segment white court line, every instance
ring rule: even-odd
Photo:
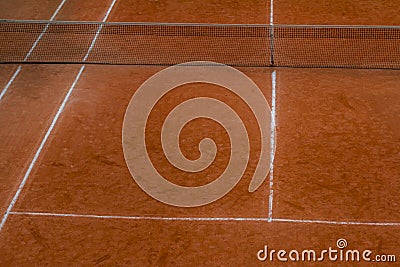
[[[70,96],[82,74],[85,68],[84,64],[80,69],[75,79],[67,93],[53,120],[44,137],[30,164],[28,169],[25,174],[23,179],[20,184],[17,191],[14,196],[5,213],[0,224],[0,232],[6,222],[8,217],[19,197],[21,192],[23,189],[33,168],[35,165],[37,160],[40,155],[42,150],[48,139],[65,106]],[[113,1],[107,12],[104,17],[102,22],[106,21],[116,1],[117,0],[113,0]],[[91,52],[88,50],[84,58]]]
[[[10,214],[15,215],[27,215],[31,216],[54,217],[68,217],[83,218],[106,219],[117,219],[140,220],[144,220],[167,221],[257,221],[255,220],[265,221],[268,219],[264,218],[246,218],[224,217],[220,218],[216,217],[168,217],[146,216],[129,216],[107,215],[80,214],[67,214],[53,213],[31,212],[10,212]]]
[[[101,24],[98,29],[95,35],[95,37],[94,37],[90,46],[87,53],[86,54],[83,60],[85,63],[87,59],[94,46],[103,27],[103,25]]]
[[[312,220],[302,219],[304,220],[289,219],[275,218],[271,221],[275,222],[279,222],[298,223],[303,223],[320,224],[341,225],[347,225],[376,226],[400,226],[400,222],[367,222],[347,221],[338,221],[318,220]]]
[[[271,156],[270,154],[271,162],[270,169],[269,190],[269,201],[268,218],[269,222],[272,222],[273,206],[273,188],[274,166],[274,161],[276,149],[276,132],[275,134],[276,128],[276,71],[275,69],[272,73],[272,84],[271,105],[271,138],[270,142],[271,148]]]
[[[33,51],[36,47],[39,41],[40,41],[47,30],[49,26],[49,22],[42,31],[41,33],[35,41],[34,43],[25,57],[23,61],[25,62],[30,56]],[[19,66],[13,75],[0,94],[0,100],[1,100],[15,79],[21,70],[22,66],[20,64]],[[50,19],[50,21],[53,21],[67,0],[63,0],[59,5],[55,11]]]
[[[23,215],[27,216],[50,217],[78,218],[105,219],[116,219],[139,220],[167,221],[246,221],[265,222],[269,222],[268,218],[235,217],[171,217],[149,216],[130,216],[108,215],[80,214],[65,213],[67,214],[59,213],[35,212],[10,212],[11,215]],[[338,225],[381,226],[400,226],[400,222],[367,222],[345,221],[336,221],[314,220],[306,220],[286,219],[282,219],[276,218],[271,221],[273,222],[290,223],[313,224],[325,224]]]
[[[271,26],[270,33],[270,62],[271,66],[274,66],[274,1],[272,0],[270,0],[270,18],[269,25]]]
[[[101,24],[98,29],[94,38],[83,60],[84,62],[86,61],[94,46],[103,27],[103,25]],[[113,1],[107,12],[104,17],[102,21],[103,22],[105,22],[107,19],[112,9],[115,4],[116,0],[113,0]]]
[[[0,94],[0,100],[1,100],[6,92],[13,82],[14,80],[17,76],[21,70],[22,66],[20,64],[17,69],[14,73],[13,75],[8,82]]]
[[[41,40],[43,36],[47,30],[50,24],[48,22],[45,27],[39,36],[34,43],[30,50],[27,54],[24,59],[24,63],[28,59],[35,48],[40,40]],[[67,0],[63,0],[58,7],[50,19],[50,21],[53,21],[58,13],[59,12],[66,1]]]
[[[274,11],[273,13],[274,9],[274,1],[272,0],[270,0],[270,25],[273,25],[274,23],[273,16],[274,18]]]

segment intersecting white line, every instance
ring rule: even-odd
[[[65,213],[32,212],[16,211],[14,212],[10,212],[10,215],[46,217],[80,218],[95,219],[115,219],[138,220],[168,221],[246,221],[265,222],[269,222],[269,218],[245,217],[172,217],[150,216],[132,216],[110,215],[81,214]],[[303,219],[302,220],[278,218],[274,218],[271,222],[280,223],[288,223],[311,224],[319,224],[342,225],[365,226],[400,226],[400,222],[368,222],[346,221],[311,220]]]
[[[0,231],[1,231],[8,218],[24,187],[32,170],[35,165],[37,160],[41,153],[50,135],[53,130],[55,125],[64,109],[67,102],[83,72],[85,68],[85,65],[82,65],[74,81],[68,91],[53,120],[41,142],[41,143],[32,160],[18,188],[1,221],[0,226]],[[116,0],[113,1],[103,19],[102,22],[106,21],[112,9],[115,4]],[[86,54],[85,57],[86,59],[90,52],[89,48]]]
[[[31,216],[54,217],[90,218],[95,219],[118,219],[141,220],[172,221],[257,221],[289,223],[318,224],[366,226],[400,226],[400,222],[368,222],[346,221],[312,220],[302,219],[272,218],[273,188],[273,158],[271,158],[270,186],[269,207],[269,211],[268,218],[225,217],[168,217],[146,216],[129,216],[107,215],[80,214],[62,213],[30,212],[13,212],[12,210],[36,162],[46,142],[62,112],[71,94],[82,74],[85,68],[84,64],[80,69],[74,81],[64,99],[37,151],[23,179],[0,224],[0,232],[3,227],[9,215],[26,215]],[[272,101],[271,110],[274,125],[276,125],[276,71],[272,72]],[[95,44],[100,32],[103,29],[101,24],[85,56],[84,61],[86,61]],[[21,65],[20,65],[0,95],[0,100],[21,70]],[[42,33],[38,38],[25,58],[26,61],[30,54],[42,37],[48,27],[48,24]],[[103,20],[104,23],[107,19],[116,1],[117,0],[113,0]],[[271,146],[275,147],[275,132],[271,131]],[[273,0],[271,0],[271,5],[270,24],[273,25]],[[53,15],[51,19],[52,21],[66,0],[63,0],[59,7]]]
[[[72,91],[76,84],[84,69],[84,66],[82,66],[78,74],[68,92],[65,97],[54,118],[44,137],[29,166],[17,190],[15,194],[4,215],[0,224],[0,232],[8,218],[9,213],[10,213],[19,197],[19,196],[25,185],[32,170],[35,165],[38,158],[51,133],[67,102],[72,92]]]
[[[42,31],[41,33],[35,41],[34,43],[24,58],[24,63],[28,59],[36,47],[39,41],[40,41],[47,30],[49,26],[49,23],[47,23],[45,27]],[[19,66],[10,79],[6,85],[3,89],[0,94],[0,100],[1,100],[10,87],[17,76],[21,70],[22,66],[20,64]],[[50,19],[50,21],[53,21],[67,0],[63,0],[59,5],[55,11]]]

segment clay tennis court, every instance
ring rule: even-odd
[[[294,266],[396,266],[400,260],[400,194],[400,70],[367,69],[235,67],[255,82],[270,105],[276,122],[275,143],[276,149],[273,167],[258,191],[249,194],[248,187],[258,161],[260,135],[250,109],[233,94],[208,84],[194,84],[181,86],[165,96],[151,113],[146,130],[150,133],[148,151],[153,165],[172,182],[187,186],[204,185],[217,178],[229,163],[229,137],[219,124],[207,119],[198,119],[186,125],[181,132],[180,147],[186,157],[192,159],[199,157],[198,143],[206,136],[218,143],[218,153],[211,167],[198,173],[185,173],[169,164],[163,153],[159,138],[162,124],[169,112],[180,102],[199,96],[216,98],[232,107],[243,118],[250,135],[250,158],[245,173],[235,188],[222,198],[205,206],[190,208],[171,207],[150,197],[135,183],[125,162],[122,144],[122,131],[124,116],[130,100],[144,81],[167,67],[154,65],[46,64],[0,64],[0,210],[2,222],[0,229],[0,266],[11,266]],[[400,25],[400,7],[390,1],[290,1],[213,1],[170,1],[116,0],[12,1],[0,0],[0,19],[23,20],[246,24],[341,25]],[[273,261],[260,261],[256,254],[266,246],[277,251],[336,249],[339,238],[347,241],[347,249],[373,252],[371,259],[378,255],[396,255],[396,262],[334,262],[326,259],[322,262],[279,262],[275,252]]]

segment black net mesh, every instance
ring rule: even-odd
[[[168,24],[146,23],[101,23],[79,22],[17,21],[0,21],[0,63],[77,63],[147,65],[170,65],[192,61],[213,61],[233,66],[246,66],[263,67],[267,66],[286,67],[332,67],[400,69],[400,27],[317,26],[263,25]]]

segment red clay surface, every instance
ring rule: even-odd
[[[8,224],[14,226],[3,229],[0,255],[3,265],[20,266],[27,266],[33,263],[45,265],[116,266],[297,266],[338,266],[338,262],[324,261],[323,265],[319,263],[305,263],[278,262],[276,258],[272,261],[261,262],[257,260],[257,252],[266,245],[271,249],[299,250],[312,249],[319,251],[331,247],[336,249],[337,238],[347,237],[348,248],[362,251],[368,249],[374,252],[374,255],[399,252],[399,237],[398,227],[342,226],[333,226],[313,224],[274,223],[256,222],[218,222],[127,220],[102,220],[75,218],[41,218],[25,216],[12,216]],[[396,266],[396,264],[368,264],[364,262],[360,264],[342,262],[339,266]]]
[[[18,206],[18,210],[73,212],[96,214],[121,215],[193,216],[265,217],[267,213],[268,193],[269,189],[267,183],[255,193],[249,194],[247,190],[250,179],[258,160],[259,142],[255,120],[251,120],[251,114],[238,99],[228,92],[217,87],[203,86],[183,86],[165,98],[155,109],[149,119],[149,154],[161,173],[172,181],[189,186],[203,184],[215,179],[222,173],[229,159],[229,139],[222,129],[215,130],[216,125],[206,120],[200,120],[184,129],[181,136],[181,147],[189,158],[199,157],[196,145],[204,136],[215,137],[221,152],[216,161],[207,171],[189,175],[172,167],[162,155],[162,149],[159,138],[162,120],[178,103],[196,96],[210,96],[218,98],[236,108],[248,125],[254,151],[251,156],[251,162],[240,184],[225,198],[208,206],[190,209],[170,207],[153,199],[143,192],[134,182],[125,164],[122,149],[122,122],[128,104],[135,90],[148,78],[163,68],[153,67],[89,66],[77,86],[61,120],[55,129],[54,137],[41,161],[40,165],[29,182],[29,190],[25,191]],[[241,69],[258,84],[268,98],[271,70],[260,68],[245,68]]]
[[[19,183],[22,179],[24,172],[28,166],[27,160],[33,156],[45,130],[51,122],[57,108],[61,103],[67,88],[71,83],[77,73],[76,66],[53,65],[51,66],[37,65],[35,66],[25,66],[20,73],[1,101],[0,110],[0,125],[5,126],[0,128],[0,140],[2,140],[2,153],[0,153],[0,177],[2,177],[2,182],[0,186],[0,209],[3,214],[9,204]]]
[[[89,0],[85,1],[75,0],[68,0],[63,7],[61,12],[59,14],[56,19],[58,20],[75,21],[101,21],[103,17],[105,12],[108,8],[112,2],[112,0],[104,0],[100,1],[96,0]]]
[[[269,1],[263,0],[249,0],[245,1],[227,0],[209,0],[199,1],[183,0],[158,1],[136,0],[126,0],[122,1],[117,1],[116,6],[110,16],[109,21],[163,22],[178,23],[206,23],[239,24],[262,24],[269,23],[269,16],[270,12],[269,5]]]
[[[0,88],[4,88],[7,84],[8,82],[11,78],[13,74],[18,67],[19,66],[13,65],[2,65],[0,69]]]
[[[368,0],[355,1],[349,0],[331,0],[317,1],[301,0],[297,1],[287,0],[274,0],[274,24],[306,24],[317,25],[321,24],[326,25],[400,25],[400,6],[396,3],[390,0],[382,0],[378,1]]]
[[[279,217],[335,220],[399,221],[400,160],[400,127],[399,123],[400,119],[400,77],[398,71],[360,70],[322,70],[286,69],[277,72],[278,132],[278,149],[275,164],[275,216]]]
[[[0,172],[4,182],[0,186],[0,210],[3,214],[14,194],[29,164],[32,157],[36,151],[44,134],[79,70],[78,66],[37,65],[39,66],[24,66],[1,101],[0,109],[2,110],[1,125],[7,125],[7,127],[1,127],[0,131],[4,147],[0,155],[1,159]],[[61,3],[61,1],[54,6],[43,3],[31,4],[20,4],[17,9],[9,7],[8,16],[3,17],[14,19],[39,19],[29,15],[33,8],[42,15],[41,19],[49,19]],[[68,14],[74,13],[73,19],[87,18],[87,10],[77,9],[67,1],[57,15],[56,19],[62,18],[68,21]],[[17,65],[1,65],[0,72],[1,91],[17,69]],[[105,14],[96,13],[91,15],[91,20],[101,20]],[[6,5],[5,1],[0,1],[0,5]]]
[[[50,19],[52,15],[58,6],[62,1],[44,0],[31,1],[23,0],[15,0],[11,1],[3,0],[0,3],[0,18],[3,19],[41,20],[46,20]]]
[[[159,171],[169,175],[168,179],[179,184],[196,185],[214,180],[226,164],[229,147],[226,134],[216,124],[206,120],[198,120],[185,127],[181,139],[182,151],[191,159],[199,155],[194,145],[204,136],[214,137],[219,145],[217,159],[209,170],[197,175],[184,174],[168,165],[160,152],[158,130],[163,117],[178,102],[199,95],[215,97],[231,105],[245,120],[251,134],[250,141],[252,149],[249,165],[244,176],[234,190],[217,202],[198,208],[174,208],[157,202],[140,190],[128,172],[122,153],[121,135],[123,115],[130,99],[139,85],[162,67],[145,66],[87,66],[41,154],[13,211],[18,212],[34,212],[36,216],[11,213],[0,235],[0,266],[58,265],[63,266],[194,266],[292,266],[292,263],[262,262],[257,260],[256,253],[266,245],[271,249],[314,249],[318,251],[336,246],[337,239],[346,238],[350,249],[371,249],[374,254],[395,254],[399,260],[399,226],[328,224],[312,222],[267,222],[268,210],[269,183],[265,182],[255,193],[248,193],[247,188],[257,160],[259,135],[249,110],[232,95],[213,86],[184,86],[165,97],[150,118],[149,128],[152,132],[150,154]],[[400,222],[398,200],[400,169],[399,88],[399,71],[359,70],[277,69],[277,147],[274,177],[273,218],[367,222]],[[79,66],[39,65],[25,66],[0,103],[1,170],[0,211],[4,213],[63,97],[73,82]],[[111,13],[110,21],[142,21],[232,23],[269,23],[269,1],[208,1],[204,2],[138,1],[119,0]],[[320,4],[303,1],[294,3],[274,0],[275,23],[370,24],[398,24],[396,8],[384,2],[364,1],[362,5],[357,3],[330,1]],[[84,5],[69,0],[56,18],[68,20],[102,20],[110,1],[103,1],[97,6],[92,0]],[[256,82],[269,101],[271,93],[271,69],[243,68],[241,70]],[[8,6],[8,18],[27,18],[20,14],[31,14],[33,6],[19,0],[17,7],[0,0],[0,6]],[[130,219],[120,219],[38,216],[37,212],[62,214],[137,216]],[[326,260],[322,266],[393,266],[397,264],[330,262]],[[193,221],[191,217],[216,218],[263,218],[263,221]],[[0,65],[0,84],[5,85],[16,66]],[[57,4],[53,3],[51,12],[43,11],[41,19],[50,17]],[[321,266],[321,263],[299,263],[298,266]],[[186,218],[186,221],[168,220],[160,217]],[[382,17],[377,16],[372,4],[377,5]]]

